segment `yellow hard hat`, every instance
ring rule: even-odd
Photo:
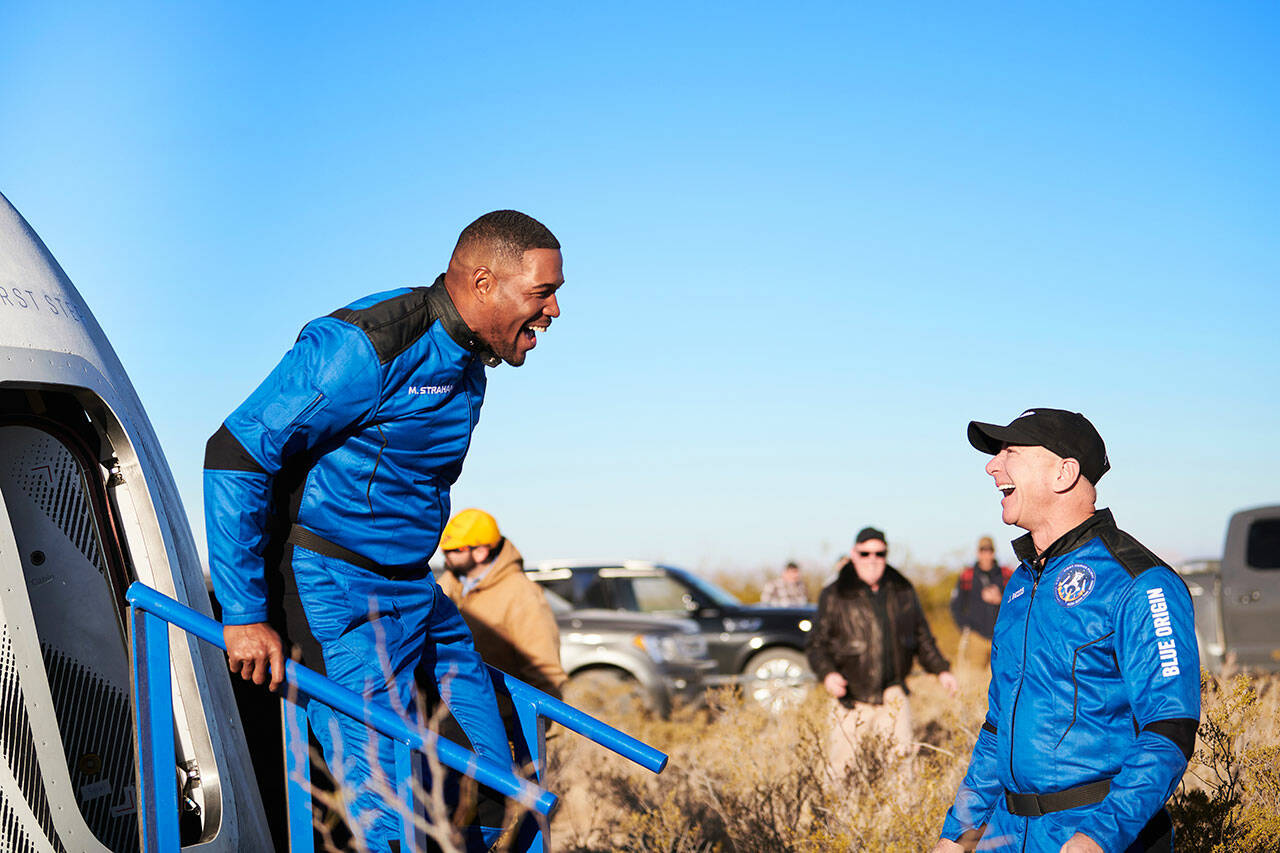
[[[445,550],[453,550],[465,547],[490,546],[498,544],[502,538],[496,520],[485,511],[473,507],[461,511],[454,516],[445,527],[440,542],[440,549]]]

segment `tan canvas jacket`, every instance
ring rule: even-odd
[[[497,558],[476,587],[463,597],[461,582],[448,570],[439,577],[440,587],[456,604],[473,634],[476,647],[485,662],[557,698],[561,697],[560,687],[568,679],[560,663],[558,625],[540,587],[523,574],[523,557],[511,542],[504,540]]]

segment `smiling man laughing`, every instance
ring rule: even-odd
[[[971,421],[967,430],[971,445],[992,457],[985,467],[999,492],[1003,522],[1029,531],[1012,545],[1021,563],[1006,586],[993,637],[989,706],[966,774],[947,817],[935,853],[968,850],[981,837],[981,850],[1068,853],[1173,850],[1173,830],[1164,804],[1180,780],[1193,750],[1200,712],[1199,665],[1190,595],[1184,583],[1165,563],[1117,527],[1109,510],[1095,510],[1097,481],[1111,468],[1102,438],[1083,414],[1043,408],[1025,411],[1006,426]]]
[[[563,282],[560,243],[544,225],[521,212],[506,210],[485,214],[462,230],[446,270],[430,287],[403,288],[370,295],[306,325],[289,353],[207,443],[205,466],[205,504],[211,576],[222,611],[230,669],[247,680],[277,688],[283,675],[283,655],[295,648],[308,666],[392,709],[414,709],[414,682],[434,683],[476,753],[508,767],[512,759],[488,675],[458,610],[432,579],[428,566],[449,515],[449,490],[459,475],[484,398],[487,366],[520,365],[559,312],[557,292]],[[380,791],[395,790],[392,746],[382,737],[373,755],[365,725],[313,702],[308,712],[331,771],[356,793],[348,821],[370,851],[398,850],[399,816]],[[271,723],[250,719],[249,732]],[[265,744],[254,755],[280,754]]]
[[[515,211],[499,211],[483,216],[463,231],[442,280],[463,321],[495,355],[512,366],[521,366],[535,345],[537,334],[544,332],[559,314],[556,292],[563,283],[562,257],[558,242],[540,223]],[[519,240],[507,239],[505,229],[514,224],[521,225],[533,232]]]

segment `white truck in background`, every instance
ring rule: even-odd
[[[1222,559],[1190,561],[1177,567],[1193,597],[1201,664],[1212,673],[1219,673],[1228,665],[1249,670],[1280,671],[1280,504],[1239,511],[1230,518]]]

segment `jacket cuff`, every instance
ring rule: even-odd
[[[229,612],[224,608],[222,616],[222,620],[223,624],[228,626],[233,625],[237,626],[267,622],[268,615],[266,606],[259,609],[246,610],[235,612]]]
[[[940,838],[958,842],[962,834],[973,827],[963,825],[959,819],[954,816],[954,806],[947,811],[942,830],[941,829]]]
[[[1127,842],[1116,832],[1106,831],[1098,821],[1090,819],[1075,828],[1074,832],[1085,835],[1104,851],[1117,850],[1124,850],[1134,840],[1130,838]]]

